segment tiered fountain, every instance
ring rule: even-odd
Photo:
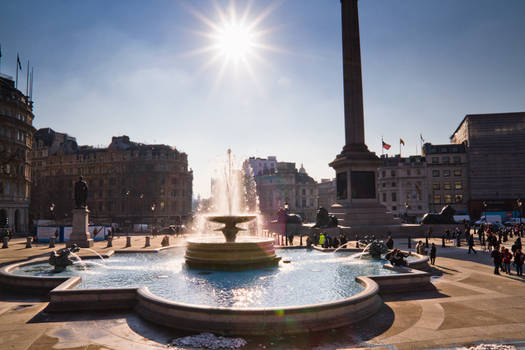
[[[216,189],[213,198],[215,208],[227,209],[229,215],[223,216],[207,216],[206,220],[215,223],[225,224],[225,226],[216,230],[222,232],[224,237],[202,237],[202,239],[189,239],[188,243],[185,258],[188,267],[196,269],[204,269],[234,271],[273,266],[277,266],[280,258],[276,256],[272,239],[250,236],[244,236],[237,240],[237,233],[244,229],[237,226],[237,224],[247,223],[255,219],[257,215],[233,215],[234,209],[238,212],[240,208],[239,201],[241,184],[236,181],[237,176],[234,172],[231,150],[227,150],[227,163],[222,178],[217,179],[215,185]],[[227,208],[223,208],[226,203]]]

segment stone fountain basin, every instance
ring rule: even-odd
[[[239,215],[233,215],[231,216],[208,216],[205,218],[209,221],[218,223],[229,224],[236,223],[234,224],[248,222],[253,220],[257,217],[254,215],[247,215],[243,216]]]
[[[78,276],[70,277],[14,276],[10,271],[20,266],[40,263],[43,258],[30,261],[6,266],[0,270],[0,284],[23,290],[27,293],[34,293],[46,281],[49,292],[50,304],[46,310],[57,312],[67,312],[101,310],[133,310],[142,317],[155,323],[168,327],[190,331],[208,331],[220,334],[253,335],[269,334],[273,333],[290,334],[325,330],[343,326],[358,322],[376,313],[382,305],[380,294],[399,291],[417,291],[431,286],[429,273],[406,268],[398,268],[396,274],[362,276],[356,277],[356,281],[364,287],[362,291],[352,296],[331,302],[296,306],[239,308],[196,305],[170,300],[160,297],[149,291],[147,287],[133,287],[74,289],[83,279]]]

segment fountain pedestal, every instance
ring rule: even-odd
[[[90,234],[88,230],[89,216],[89,210],[86,208],[81,208],[77,209],[73,209],[73,213],[72,232],[69,240],[66,244],[67,247],[70,247],[75,244],[79,247],[84,248],[91,248],[94,244],[93,239],[90,238]]]
[[[221,270],[226,271],[235,271],[260,268],[266,267],[277,266],[281,258],[276,256],[273,241],[273,239],[261,238],[247,238],[240,242],[235,241],[237,233],[243,229],[236,226],[236,224],[248,222],[256,218],[253,216],[231,216],[213,216],[206,218],[210,221],[225,224],[225,226],[217,230],[223,233],[224,239],[218,238],[215,240],[206,239],[202,240],[189,240],[185,256],[186,263],[189,268],[196,269]]]

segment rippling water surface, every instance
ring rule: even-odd
[[[364,288],[354,280],[359,275],[390,274],[395,272],[381,268],[385,260],[370,260],[355,258],[354,254],[342,252],[335,253],[324,253],[313,250],[278,250],[277,254],[283,258],[278,267],[236,272],[192,270],[186,268],[184,262],[184,248],[164,251],[158,254],[118,254],[106,260],[86,260],[83,264],[77,263],[58,274],[52,274],[48,264],[26,266],[16,270],[12,273],[28,275],[82,276],[82,282],[76,288],[102,288],[147,286],[155,295],[171,300],[191,304],[213,306],[247,308],[252,307],[275,307],[312,304],[339,300],[358,293]]]

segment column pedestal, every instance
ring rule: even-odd
[[[94,244],[93,239],[90,238],[90,234],[88,230],[89,216],[89,210],[85,208],[79,209],[73,209],[73,215],[72,232],[69,240],[66,244],[67,247],[71,247],[75,243],[78,247],[85,248],[91,248]]]

